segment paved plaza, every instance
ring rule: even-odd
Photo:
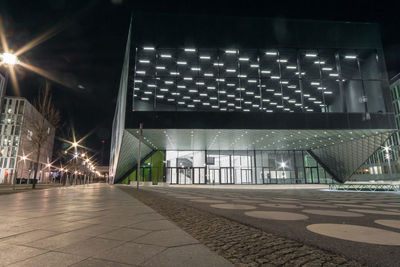
[[[267,233],[273,233],[279,236],[343,256],[348,259],[352,259],[362,264],[382,266],[397,266],[400,261],[400,193],[367,192],[333,192],[314,189],[276,190],[252,190],[234,189],[178,188],[168,188],[146,189],[146,192],[161,203],[166,201],[159,198],[171,200],[170,206],[174,205],[177,210],[183,205],[211,213],[245,225],[260,229]]]
[[[397,266],[400,261],[400,202],[398,193],[329,192],[316,189],[269,190],[167,187],[137,188],[122,185],[92,184],[39,190],[0,195],[1,210],[0,215],[0,266],[197,266],[339,266]]]
[[[229,262],[206,247],[159,214],[114,186],[102,184],[94,184],[9,194],[0,196],[1,209],[0,214],[0,266],[178,266],[232,266]]]

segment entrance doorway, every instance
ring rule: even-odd
[[[319,183],[318,168],[316,167],[307,167],[305,168],[306,176],[306,182],[309,183]]]
[[[207,183],[212,184],[219,184],[220,182],[220,169],[208,169],[208,179]]]
[[[178,183],[181,184],[192,184],[193,182],[192,177],[193,179],[193,168],[178,168],[177,172],[178,174]]]
[[[271,170],[269,167],[264,167],[262,172],[263,182],[265,184],[269,184],[278,182],[276,180],[276,178],[272,179],[272,175]]]
[[[234,178],[233,180],[234,172],[234,168],[230,167],[222,167],[220,168],[221,184],[234,184]]]

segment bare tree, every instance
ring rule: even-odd
[[[45,88],[39,91],[38,97],[34,100],[33,105],[37,110],[37,111],[33,109],[25,114],[25,118],[26,124],[25,130],[32,149],[32,153],[35,158],[34,165],[34,175],[32,188],[35,189],[40,162],[40,158],[42,151],[44,147],[49,141],[51,132],[53,127],[57,128],[60,122],[60,112],[55,107],[53,103],[52,96],[50,89],[50,84],[46,80]]]

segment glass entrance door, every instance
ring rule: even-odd
[[[241,169],[240,172],[241,175],[240,180],[238,178],[238,183],[243,184],[251,184],[252,177],[252,173],[251,169]]]
[[[204,184],[205,182],[205,168],[199,167],[194,167],[193,170],[193,183],[196,184]]]
[[[270,168],[268,167],[264,167],[262,172],[263,178],[263,183],[266,184],[276,183],[276,179],[272,179],[271,172]]]
[[[178,183],[181,184],[192,184],[193,182],[192,177],[193,179],[193,169],[191,168],[178,168]]]
[[[220,169],[208,169],[208,182],[206,183],[213,184],[219,184],[220,182]]]
[[[318,170],[318,168],[316,167],[307,167],[305,168],[306,174],[306,182],[309,183],[319,183]]]
[[[221,184],[233,184],[234,182],[233,176],[234,170],[233,168],[229,167],[222,167],[220,168]]]

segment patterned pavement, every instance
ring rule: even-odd
[[[343,255],[347,258],[356,260],[362,264],[385,266],[397,266],[400,261],[400,194],[396,193],[366,192],[335,192],[319,190],[306,190],[300,189],[286,190],[199,189],[193,188],[152,188],[143,191],[156,195],[159,202],[160,198],[172,200],[176,203],[170,205],[183,205],[214,214],[276,235],[339,255]]]

